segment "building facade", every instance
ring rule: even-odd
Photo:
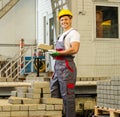
[[[119,21],[120,13],[119,15],[120,9],[120,1],[118,0],[47,0],[43,0],[38,3],[38,7],[40,8],[38,11],[40,15],[38,17],[39,22],[38,27],[41,31],[43,33],[39,33],[38,40],[41,40],[38,42],[49,44],[53,44],[57,37],[57,35],[61,33],[62,31],[60,28],[59,23],[57,19],[57,14],[61,8],[69,8],[73,13],[73,27],[79,31],[81,36],[81,45],[79,53],[76,55],[76,59],[75,59],[77,67],[78,73],[78,77],[85,77],[83,76],[90,77],[109,76],[120,75],[120,40]]]

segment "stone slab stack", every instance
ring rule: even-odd
[[[6,112],[10,115],[9,117],[62,117],[63,102],[62,99],[55,98],[51,98],[50,93],[50,83],[47,81],[32,81],[32,83],[30,87],[17,87],[16,90],[11,92],[11,98],[10,96],[8,100],[9,104],[8,107],[5,107],[10,109],[6,110],[3,110],[3,106],[1,106],[0,115],[2,114],[4,117],[8,117],[4,112]]]
[[[116,109],[120,110],[120,77],[116,76],[117,77],[113,77],[109,80],[105,80],[99,81],[97,83],[97,106],[109,108]]]

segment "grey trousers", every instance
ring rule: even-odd
[[[50,82],[51,90],[51,97],[58,98],[62,98],[63,100],[65,111],[66,117],[75,117],[75,90],[76,74],[76,67],[74,61],[72,60],[64,61],[66,60],[57,60],[55,64],[55,70],[52,78]]]

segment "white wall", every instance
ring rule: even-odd
[[[88,76],[86,77],[92,76],[90,77],[97,76],[109,76],[120,75],[120,39],[116,39],[99,40],[99,41],[95,39],[96,32],[95,34],[96,28],[95,29],[96,22],[95,18],[96,16],[96,12],[94,8],[95,2],[92,1],[94,0],[76,0],[76,2],[73,2],[72,5],[72,9],[74,13],[74,19],[73,26],[75,26],[78,30],[80,32],[81,38],[81,45],[79,53],[77,55],[76,62],[77,64],[78,76],[82,77],[83,76]],[[97,2],[97,4],[108,5],[116,5],[120,7],[120,3],[110,2],[105,1],[107,2]],[[85,14],[83,15],[78,13],[82,11],[84,11]],[[74,6],[76,6],[77,3],[77,8]],[[75,11],[74,9],[75,8]]]
[[[21,38],[24,38],[25,42],[25,44],[33,44],[35,43],[36,35],[36,0],[20,0],[1,20],[0,18],[0,44],[19,44]],[[0,54],[9,56],[13,56],[19,49],[19,47],[0,47]]]
[[[37,12],[37,17],[38,15],[37,20],[38,21],[37,28],[37,38],[38,36],[37,41],[38,44],[43,43],[44,43],[44,32],[43,28],[44,30],[43,23],[43,17],[46,16],[46,41],[48,45],[49,43],[49,18],[53,17],[52,16],[52,15],[51,0],[37,0],[37,4],[38,2],[37,7],[38,11]]]

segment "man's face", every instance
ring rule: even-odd
[[[66,30],[72,27],[71,26],[72,21],[69,16],[64,16],[60,18],[60,23],[62,28]]]

